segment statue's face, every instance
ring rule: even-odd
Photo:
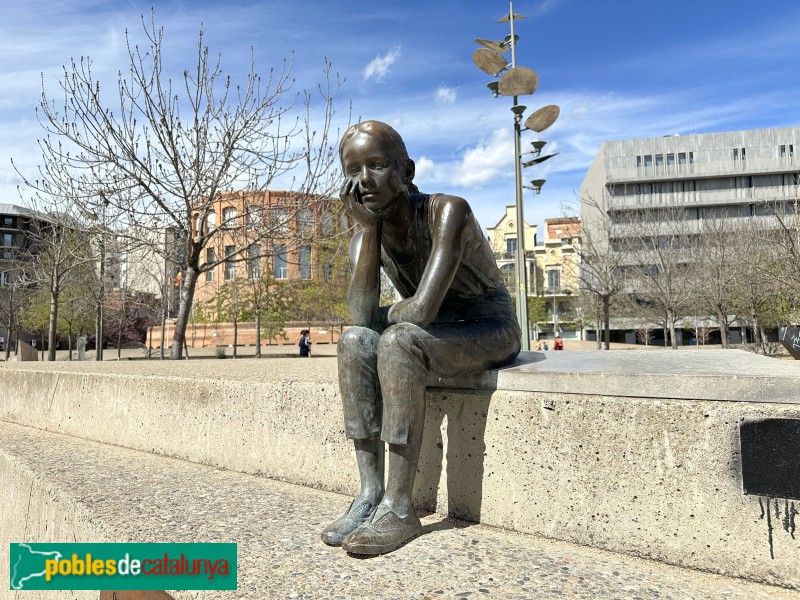
[[[377,137],[361,132],[351,138],[345,145],[342,151],[342,163],[345,176],[354,182],[358,199],[369,209],[374,212],[379,212],[394,204],[395,200],[406,192],[404,177],[401,167],[388,155]]]

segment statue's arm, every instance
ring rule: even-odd
[[[434,218],[434,227],[431,252],[426,267],[415,295],[397,303],[389,310],[388,319],[389,323],[411,322],[422,327],[427,326],[436,317],[459,266],[466,246],[475,229],[472,225],[474,217],[468,203],[462,198],[451,196],[442,196],[438,204]]]
[[[348,306],[352,316],[354,325],[376,329],[380,326],[380,313],[379,309],[380,291],[380,223],[375,228],[363,229],[354,235],[350,244],[350,258],[353,272],[348,292]]]

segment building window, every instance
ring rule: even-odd
[[[207,248],[206,253],[206,262],[210,265],[214,263],[216,259],[215,252],[213,248]],[[206,271],[206,281],[210,282],[214,282],[214,272],[215,268],[213,267]]]
[[[733,149],[733,159],[734,161],[738,161],[739,159],[739,150],[740,149],[737,148]]]
[[[680,152],[682,153],[678,153],[678,163],[679,167],[685,166],[686,164],[686,160],[687,156],[685,152]]]
[[[506,252],[508,255],[515,256],[517,249],[517,238],[506,238]]]
[[[666,163],[668,171],[671,172],[674,167],[675,163],[675,153],[671,153],[666,155]]]
[[[227,281],[233,280],[235,277],[235,246],[231,245],[225,247],[225,268],[224,279]]]
[[[323,266],[323,279],[327,282],[331,281],[332,273],[332,266],[330,261],[326,261]]]
[[[0,272],[0,287],[6,287],[8,284],[8,273],[6,272]]]
[[[261,207],[254,205],[248,205],[245,209],[245,224],[247,228],[251,229],[255,229],[260,228],[262,224],[261,211]]]
[[[301,246],[299,249],[299,258],[300,278],[304,280],[311,279],[311,246]]]
[[[4,233],[2,236],[2,246],[5,247],[13,247],[13,234],[8,233]]]
[[[297,224],[299,233],[304,234],[308,234],[312,232],[313,214],[311,210],[307,208],[298,211],[297,216]]]
[[[288,229],[288,212],[286,208],[282,207],[274,207],[270,209],[271,224],[274,230],[278,232],[286,232]]]
[[[248,248],[248,257],[247,262],[248,278],[252,280],[257,280],[261,278],[261,245],[255,244]]]
[[[516,272],[516,268],[514,263],[510,263],[502,266],[500,271],[504,274],[505,284],[506,288],[510,290],[517,290]]]
[[[322,215],[321,222],[321,233],[324,235],[328,235],[332,233],[334,228],[334,223],[332,213],[327,212]]]
[[[236,225],[237,215],[237,211],[235,207],[225,207],[222,212],[222,226],[226,228],[234,228]]]
[[[793,157],[793,145],[779,145],[779,157],[783,158],[787,157]],[[787,151],[788,148],[788,153]]]
[[[275,279],[287,279],[287,262],[286,247],[283,245],[279,245],[275,247],[274,260],[274,272],[273,274]]]
[[[649,169],[651,168],[653,163],[653,159],[652,155],[645,155],[644,158],[644,163],[645,169]]]
[[[658,154],[656,155],[655,156],[655,162],[656,168],[659,173],[663,172],[664,159],[664,155],[662,154]]]
[[[14,218],[12,217],[7,216],[3,217],[3,227],[14,227]]]
[[[561,286],[560,283],[560,271],[555,269],[547,271],[548,283],[548,288],[551,292],[555,292],[560,291]]]

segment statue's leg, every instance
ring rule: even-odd
[[[384,444],[379,437],[381,425],[381,392],[377,371],[377,353],[379,334],[367,328],[353,327],[344,332],[339,341],[337,353],[339,370],[340,392],[342,398],[346,437],[353,440],[360,479],[360,491],[345,513],[322,532],[322,539],[327,544],[335,546],[341,545],[343,538],[365,521],[382,498],[384,491],[383,481],[384,465]]]
[[[344,539],[342,547],[353,554],[380,554],[393,551],[420,533],[421,525],[413,507],[413,492],[424,427],[426,381],[429,373],[447,376],[474,374],[511,361],[519,351],[519,331],[515,323],[502,321],[435,323],[424,329],[409,323],[396,324],[388,328],[380,337],[377,366],[383,399],[383,409],[381,439],[389,444],[387,489],[381,502],[367,521]]]
[[[412,495],[422,439],[425,410],[425,385],[428,365],[424,350],[419,344],[421,329],[409,324],[398,324],[387,329],[379,339],[377,366],[384,403],[381,438],[389,443],[388,476],[386,491],[380,504],[368,522],[345,539],[343,546],[347,551],[359,554],[378,554],[390,552],[420,533],[421,525],[413,507]]]

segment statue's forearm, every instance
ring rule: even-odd
[[[348,304],[355,325],[372,328],[378,325],[380,293],[380,227],[372,229],[365,229],[362,234],[360,246],[351,281],[348,294]]]

